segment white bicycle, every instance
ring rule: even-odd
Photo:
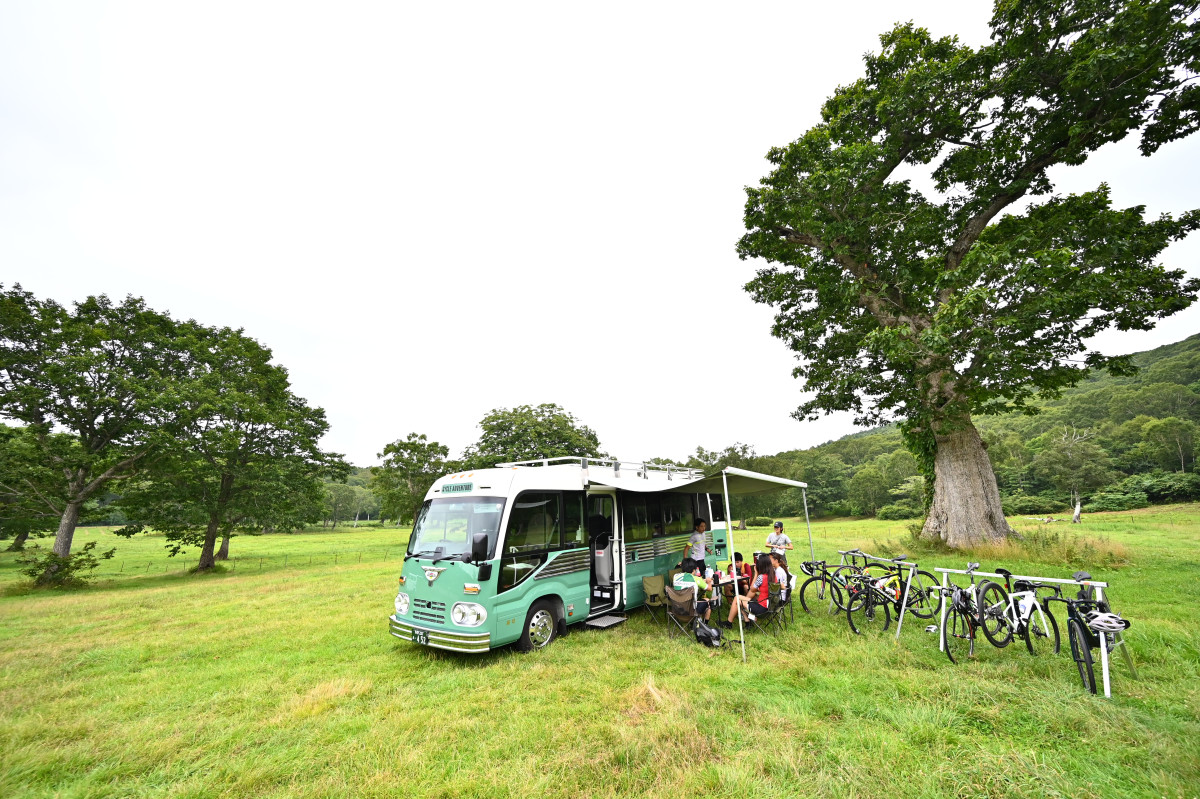
[[[1003,587],[991,580],[981,583],[978,602],[980,626],[989,642],[999,648],[1007,646],[1015,636],[1022,637],[1031,655],[1056,654],[1060,651],[1061,640],[1056,620],[1036,594],[1039,589],[1052,590],[1056,596],[1061,596],[1061,589],[1054,585],[1025,580],[1011,581],[1011,571],[999,568],[995,571],[1004,577],[1005,583]]]

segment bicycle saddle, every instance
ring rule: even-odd
[[[1083,571],[1077,571],[1072,575],[1072,579],[1079,581],[1083,581],[1093,579],[1089,572]]]
[[[1002,568],[996,568],[995,571],[996,573],[1006,577],[1012,577],[1012,572],[1006,569]]]
[[[892,561],[897,563],[905,561],[908,559],[908,555],[901,555],[891,559]]]

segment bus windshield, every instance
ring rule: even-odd
[[[502,497],[457,497],[426,500],[418,512],[407,550],[409,556],[434,559],[469,559],[473,537],[477,534],[486,534],[488,538],[488,559],[493,555],[505,501]]]

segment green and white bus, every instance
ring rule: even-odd
[[[726,473],[707,477],[695,469],[573,457],[518,462],[440,477],[430,489],[417,515],[401,573],[389,632],[395,637],[421,645],[458,652],[483,652],[512,643],[525,650],[544,647],[572,623],[608,626],[624,619],[619,613],[643,605],[642,577],[665,574],[684,557],[697,517],[709,522],[705,538],[708,566],[730,558],[723,489],[731,484]],[[806,484],[728,468],[741,494]]]

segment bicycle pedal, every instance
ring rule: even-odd
[[[935,624],[932,624],[925,627],[925,632],[930,633],[936,633],[940,630],[939,626]]]

